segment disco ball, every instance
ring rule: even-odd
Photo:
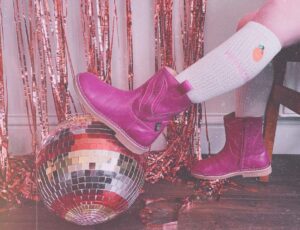
[[[115,137],[114,132],[102,123],[98,122],[89,116],[77,116],[59,125],[45,140],[39,153],[37,164],[38,164],[37,173],[38,185],[42,200],[47,207],[56,214],[68,221],[81,225],[91,225],[101,223],[109,220],[128,209],[137,198],[144,183],[144,171],[142,166],[139,162],[138,157],[125,148]]]

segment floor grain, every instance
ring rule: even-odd
[[[227,188],[219,201],[200,201],[194,202],[191,208],[185,211],[180,212],[178,218],[178,229],[190,230],[226,229],[300,229],[300,155],[275,155],[273,162],[273,172],[269,183],[265,184],[252,179],[245,179],[237,177],[233,181],[237,186]],[[154,209],[158,213],[153,213],[154,218],[159,222],[165,215],[164,211],[170,212],[177,207],[175,202],[193,193],[193,189],[184,183],[172,184],[163,181],[153,185],[149,184],[145,184],[145,193],[138,199],[130,210],[111,221],[107,223],[93,226],[78,226],[67,222],[57,217],[51,213],[40,203],[26,203],[22,207],[0,215],[0,230],[57,230],[61,229],[66,230],[112,230],[116,229],[121,230],[133,230],[148,229],[141,222],[139,216],[139,212],[143,207],[143,198],[164,198],[165,200],[162,207],[159,206]]]

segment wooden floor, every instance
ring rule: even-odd
[[[163,229],[159,228],[147,227],[140,222],[139,212],[144,206],[143,198],[164,198],[165,200],[155,203],[152,207],[152,217],[148,220],[154,224],[158,223],[174,221],[178,218],[178,223],[177,228],[164,228],[167,229],[178,229],[191,230],[204,229],[206,230],[213,229],[285,229],[289,230],[296,229],[300,229],[300,156],[293,156],[287,155],[281,156],[275,155],[273,162],[273,173],[269,183],[265,184],[259,182],[254,179],[248,179],[236,178],[233,180],[238,186],[229,186],[221,197],[220,201],[201,201],[193,202],[191,207],[177,212],[180,206],[180,200],[185,197],[193,193],[193,189],[188,185],[184,183],[172,184],[165,182],[161,182],[154,185],[145,184],[145,193],[137,200],[132,208],[126,213],[107,223],[94,226],[78,226],[62,220],[46,210],[42,204],[37,204],[27,203],[22,207],[0,216],[0,230],[57,230],[61,229],[66,230],[99,230],[101,229],[110,230]]]

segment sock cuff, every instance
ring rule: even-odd
[[[263,39],[266,44],[267,42],[268,48],[273,50],[277,53],[282,47],[282,45],[280,41],[276,35],[269,29],[265,26],[259,23],[253,21],[249,21],[242,29],[243,29],[247,30],[247,34],[248,32],[250,37],[252,33],[253,35]]]
[[[178,81],[182,82],[187,79],[191,84],[193,88],[187,95],[193,103],[198,103],[232,90],[244,84],[255,77],[273,58],[282,48],[280,41],[273,32],[263,25],[256,22],[251,21],[220,45],[177,76]]]

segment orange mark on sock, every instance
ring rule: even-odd
[[[258,62],[263,58],[264,52],[264,46],[262,45],[257,46],[259,47],[254,48],[252,55],[253,56],[253,60],[257,62]]]

